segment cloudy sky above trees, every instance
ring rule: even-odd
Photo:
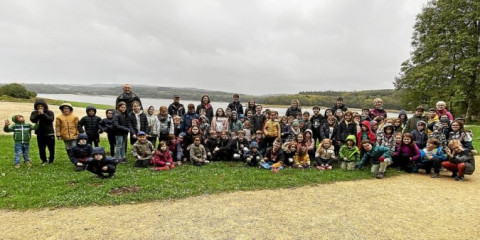
[[[0,82],[84,84],[109,83],[124,83],[203,88],[233,92],[259,94],[292,93],[302,91],[379,89],[392,88],[394,77],[398,74],[401,63],[409,57],[411,39],[415,18],[427,1],[423,0],[367,0],[363,1],[345,0],[310,0],[298,1],[276,0],[193,0],[159,1],[95,0],[67,1],[5,0],[0,2]]]

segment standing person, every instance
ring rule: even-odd
[[[276,120],[275,122],[276,116],[276,111],[271,111],[268,119],[265,124],[263,131],[265,135],[265,139],[267,143],[267,147],[271,147],[276,139],[281,137],[280,125]]]
[[[292,116],[296,119],[298,115],[302,115],[302,111],[300,107],[300,103],[298,99],[294,99],[291,101],[291,105],[287,110],[285,115],[288,116],[286,117]]]
[[[21,115],[15,115],[11,118],[14,123],[11,127],[9,121],[5,120],[4,132],[14,132],[13,138],[15,143],[14,146],[14,151],[15,155],[14,162],[15,168],[20,168],[20,158],[23,153],[24,162],[29,168],[31,165],[29,155],[30,143],[31,135],[31,131],[38,129],[38,124],[33,125],[25,122],[25,118]]]
[[[237,112],[237,114],[244,114],[243,107],[242,105],[239,101],[239,96],[238,94],[234,94],[233,97],[233,102],[232,102],[227,106],[227,110],[228,108],[230,109]]]
[[[184,113],[185,115],[185,110],[184,105],[180,103],[180,96],[176,94],[173,97],[173,102],[169,105],[168,110],[168,114],[173,117],[176,116],[183,117]]]
[[[87,115],[81,118],[79,122],[78,127],[79,133],[86,133],[88,137],[87,143],[96,147],[98,147],[100,140],[99,131],[100,133],[100,123],[102,119],[96,115],[97,109],[93,106],[87,106],[86,111]]]
[[[251,130],[252,134],[254,134],[259,130],[263,130],[263,126],[266,120],[266,116],[263,114],[262,113],[262,105],[258,105],[257,104],[255,113],[252,117],[251,122]]]
[[[143,131],[141,132],[146,132],[148,127],[148,121],[146,116],[141,109],[141,103],[135,101],[132,105],[133,105],[133,110],[129,115],[130,120],[133,131],[130,135],[130,144],[133,145],[137,140],[137,136],[138,132]]]
[[[107,109],[106,112],[106,118],[102,119],[101,123],[100,121],[100,126],[101,132],[106,132],[110,147],[110,156],[113,157],[115,156],[115,143],[116,145],[115,132],[113,127],[113,123],[114,109]]]
[[[154,147],[156,146],[157,138],[158,136],[159,138],[159,131],[160,125],[159,120],[155,114],[154,113],[155,111],[153,106],[149,106],[149,107],[146,114],[148,125],[146,135],[147,133],[147,140],[151,142]],[[166,140],[168,136],[165,136]],[[166,111],[166,106],[165,108],[165,113]]]
[[[357,128],[356,124],[353,120],[353,114],[351,111],[347,111],[344,115],[344,119],[343,120],[339,122],[337,129],[337,134],[336,141],[337,139],[337,144],[339,147],[345,143],[346,141],[347,136],[352,135],[357,136]]]
[[[253,114],[256,110],[256,104],[254,99],[252,99],[254,98],[250,99],[247,106],[245,110],[246,113],[250,110]]]
[[[123,89],[123,93],[118,96],[116,100],[115,106],[116,106],[121,102],[125,102],[127,107],[127,113],[128,113],[132,112],[133,102],[136,101],[140,103],[140,107],[142,107],[141,101],[139,97],[134,93],[132,92],[132,88],[130,84],[128,83],[124,83],[122,89]]]
[[[452,177],[454,177],[456,181],[463,181],[465,174],[471,175],[475,170],[475,159],[471,151],[467,149],[464,149],[460,141],[458,140],[451,140],[448,145],[448,148],[445,149],[448,159],[448,160],[441,163],[443,167],[452,172]]]
[[[119,163],[127,163],[126,152],[126,145],[127,137],[129,133],[133,134],[133,131],[130,120],[126,111],[127,107],[125,102],[120,102],[117,106],[117,112],[113,118],[113,127],[116,141],[115,146],[116,147],[115,152],[115,157]]]
[[[447,115],[449,120],[452,121],[454,120],[453,116],[446,108],[446,103],[443,101],[438,101],[436,104],[436,113],[439,118],[443,115],[445,114]]]
[[[428,122],[428,117],[426,116],[424,116],[424,109],[422,106],[418,106],[415,111],[415,115],[407,120],[403,132],[406,133],[410,133],[416,129],[417,128],[417,124],[419,121]]]
[[[62,113],[61,115],[56,118],[55,126],[56,130],[56,136],[59,140],[63,140],[67,154],[70,159],[72,147],[76,145],[76,141],[79,133],[77,128],[79,120],[77,116],[73,114],[73,106],[69,103],[62,103],[59,107]]]
[[[159,141],[168,141],[168,136],[171,134],[175,134],[175,126],[173,118],[168,114],[166,106],[161,106],[159,109],[159,113],[157,117],[159,123],[158,132],[159,136]]]
[[[211,104],[209,103],[211,102],[209,96],[207,95],[203,95],[201,99],[201,103],[196,107],[196,114],[200,115],[200,113],[202,109],[205,110],[205,115],[208,119],[208,120],[210,123],[214,115],[213,112],[213,108]]]
[[[382,117],[382,119],[386,119],[387,117],[387,113],[385,109],[383,107],[383,100],[380,98],[376,98],[373,100],[374,108],[370,109],[369,110],[369,119],[370,117],[371,121],[375,121],[380,117]]]
[[[310,120],[312,128],[314,143],[319,142],[324,139],[321,139],[321,131],[322,123],[324,122],[324,118],[320,113],[320,107],[318,106],[314,106],[312,110],[313,110],[313,114]],[[315,145],[315,151],[316,149],[316,143]]]
[[[332,107],[332,111],[334,112],[338,109],[343,110],[341,111],[346,112],[348,109],[344,103],[343,101],[344,101],[342,97],[338,97],[336,100],[336,102]]]
[[[190,103],[189,105],[188,103],[188,109],[187,113],[183,116],[182,121],[182,126],[181,128],[183,133],[187,133],[188,130],[192,127],[194,119],[195,120],[196,120],[198,124],[199,116],[199,115],[195,113],[195,108],[194,104]]]
[[[53,122],[55,118],[53,111],[48,109],[48,104],[42,99],[37,99],[34,104],[34,109],[31,113],[30,117],[30,121],[38,125],[38,129],[35,132],[37,136],[37,143],[39,151],[40,158],[43,164],[47,164],[46,148],[48,148],[49,154],[48,163],[53,163],[55,158],[55,134],[53,126]]]

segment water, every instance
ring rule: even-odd
[[[81,102],[85,102],[94,104],[98,104],[115,105],[115,103],[117,96],[107,95],[95,95],[73,94],[48,94],[38,93],[36,97],[43,98],[70,101]],[[163,105],[168,107],[173,101],[172,99],[152,98],[141,98],[142,104],[144,108],[148,108],[148,106],[154,106],[158,112],[159,107]],[[285,115],[287,108],[285,107],[270,106],[266,107],[263,107],[278,112],[280,116]],[[215,102],[211,102],[214,109],[221,107],[225,110],[229,103],[227,102]],[[198,99],[196,100],[187,100],[181,99],[180,102],[186,106],[190,103],[192,103],[196,106],[200,103]],[[302,107],[302,111],[308,111],[312,116],[313,112],[311,107]],[[398,111],[389,111],[389,117],[398,116]],[[361,113],[361,109],[353,109],[349,108],[349,110],[356,112]],[[322,107],[321,114],[324,114],[325,107]],[[245,107],[247,103],[242,101],[242,105]],[[408,114],[408,117],[412,117],[414,114]]]

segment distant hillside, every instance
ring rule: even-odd
[[[297,94],[260,96],[248,95],[241,95],[241,99],[242,103],[246,103],[248,99],[253,98],[259,103],[274,105],[290,105],[291,99],[298,98],[302,106],[311,106],[315,105],[331,107],[339,96],[343,97],[346,105],[353,108],[371,107],[373,104],[373,99],[379,97],[383,99],[385,107],[389,109],[402,109],[398,91],[391,89],[381,89],[383,90],[347,91],[329,91],[307,92],[301,92]],[[197,100],[199,101],[204,94],[208,94],[213,101],[219,101],[230,102],[234,93],[192,88],[182,88],[164,87],[141,85],[133,85],[134,91],[142,97],[149,98],[172,98],[173,94],[179,94],[182,99]],[[27,89],[38,93],[57,94],[82,94],[105,95],[118,95],[121,91],[121,86],[116,84],[79,85],[41,84],[23,84]]]

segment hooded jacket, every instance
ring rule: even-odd
[[[418,116],[414,116],[408,119],[406,125],[405,123],[404,133],[410,133],[415,130],[418,124],[418,122],[422,121],[426,123],[427,121],[428,123],[428,117],[423,115],[419,117]]]
[[[15,143],[17,143],[28,144],[31,138],[31,131],[34,130],[38,129],[38,125],[37,124],[33,125],[25,122],[21,123],[17,120],[17,116],[20,116],[15,114],[12,118],[12,120],[13,124],[9,126],[4,126],[4,132],[14,132],[13,136]]]
[[[375,145],[371,147],[373,148],[372,149],[369,153],[365,151],[362,158],[361,159],[359,164],[357,165],[360,167],[362,167],[366,160],[370,160],[370,163],[373,164],[378,164],[380,163],[379,158],[383,156],[386,159],[391,159],[391,153],[390,149],[384,146],[380,146]]]
[[[82,134],[79,134],[76,140],[76,146],[72,147],[71,155],[70,159],[75,166],[78,162],[85,163],[88,159],[88,158],[92,157],[92,150],[93,150],[90,144],[81,145],[80,146],[79,141],[83,139],[88,141],[88,136],[84,133],[80,133]]]
[[[389,123],[387,123],[383,126],[383,130],[381,133],[377,134],[376,144],[380,146],[384,146],[390,148],[393,152],[395,149],[396,144],[395,140],[395,136],[393,128],[393,125]],[[392,129],[392,131],[388,137],[385,131],[387,127],[391,127]]]
[[[202,160],[206,160],[207,154],[205,148],[202,144],[200,144],[197,146],[194,144],[192,144],[190,148],[190,158],[192,162],[201,162]]]
[[[99,135],[100,128],[100,124],[102,120],[100,117],[96,116],[97,111],[95,107],[93,106],[88,106],[86,109],[86,116],[82,117],[78,124],[78,131],[81,133],[86,133],[88,136],[93,137],[98,137]],[[91,110],[95,111],[93,115],[89,115],[88,112]]]
[[[117,163],[115,159],[110,157],[106,157],[106,155],[105,150],[101,147],[94,147],[92,151],[92,157],[87,160],[87,166],[92,168],[93,172],[97,173],[98,174],[105,171],[101,169],[105,166],[106,166],[110,169],[115,169]],[[99,161],[94,159],[93,156],[97,154],[101,154],[103,156],[102,160]]]
[[[56,136],[62,138],[62,140],[73,140],[77,139],[79,133],[78,130],[77,125],[78,127],[79,120],[77,116],[73,114],[73,108],[71,104],[69,103],[64,103],[58,108],[62,109],[64,107],[69,107],[71,110],[69,114],[67,115],[62,113],[61,115],[56,118],[55,124],[56,132]]]
[[[122,113],[118,112],[114,115],[113,120],[113,131],[116,136],[119,136],[128,135],[129,132],[133,134],[134,133],[130,119],[127,113],[127,112]]]
[[[37,99],[34,104],[34,109],[31,113],[30,117],[30,121],[33,123],[38,124],[38,129],[34,132],[39,136],[51,136],[55,135],[54,126],[53,128],[53,123],[55,119],[53,111],[49,110],[48,108],[48,104],[42,99]],[[38,108],[39,104],[44,106],[44,110],[43,114],[38,114]]]
[[[359,149],[356,145],[356,137],[353,135],[349,135],[346,140],[348,141],[349,140],[353,141],[353,147],[348,147],[347,143],[343,144],[339,151],[339,159],[340,161],[344,161],[345,157],[347,160],[345,161],[349,162],[358,162],[360,158],[360,153]]]
[[[365,125],[367,128],[368,129],[366,133],[367,135],[367,137],[370,142],[373,146],[376,142],[376,136],[371,130],[370,122],[365,120],[359,125]],[[357,133],[358,144],[356,145],[360,148],[361,147],[361,143],[363,139],[362,138],[364,132],[362,131],[361,131]]]
[[[148,121],[145,112],[144,114],[142,110],[139,110],[141,111],[137,114],[134,112],[133,111],[129,113],[130,122],[132,127],[133,133],[136,134],[140,131],[147,132],[148,125]]]

